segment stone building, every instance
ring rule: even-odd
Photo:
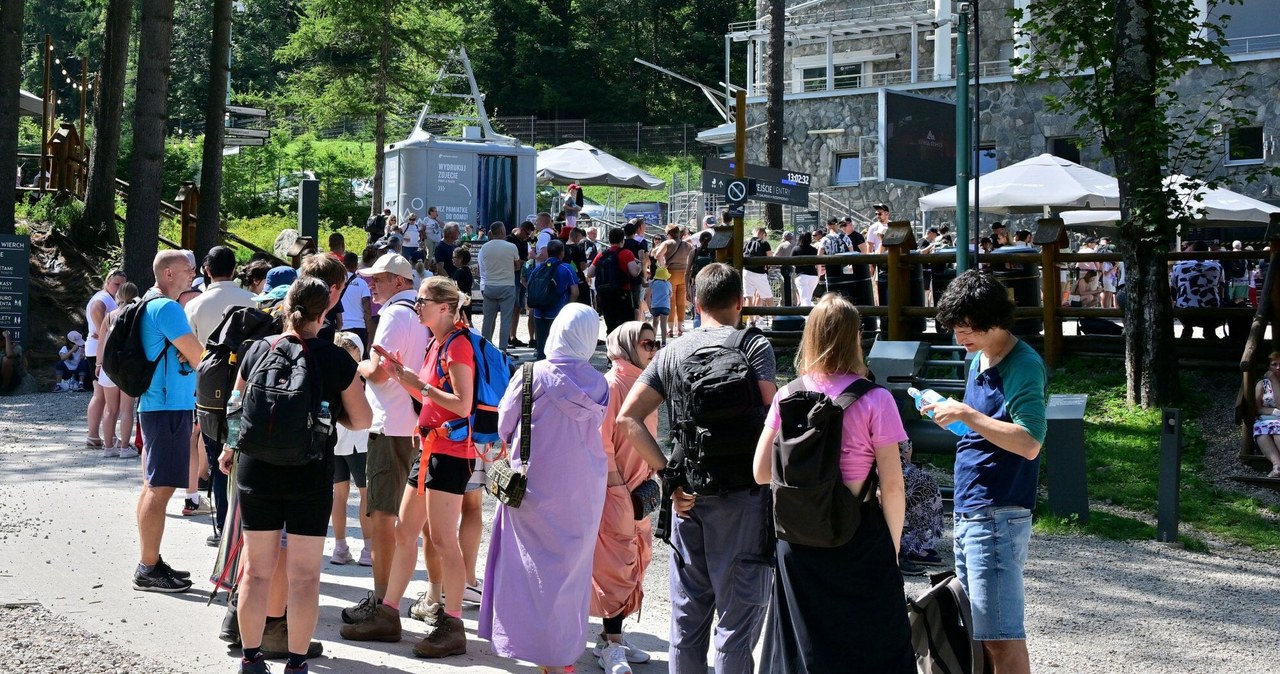
[[[850,211],[870,216],[872,203],[883,201],[892,206],[894,217],[921,221],[916,199],[943,186],[889,181],[878,175],[881,89],[951,101],[955,99],[955,26],[952,13],[961,3],[950,0],[805,0],[788,4],[783,168],[813,174],[809,208],[825,216]],[[1094,142],[1076,146],[1083,133],[1075,116],[1047,112],[1043,97],[1053,89],[1050,81],[1028,85],[1015,83],[1009,62],[1020,50],[1010,9],[1026,9],[1030,0],[987,0],[976,3],[977,42],[971,32],[970,51],[977,54],[979,83],[975,95],[980,131],[975,171],[984,173],[1045,152],[1061,156],[1108,173],[1113,169]],[[1275,11],[1276,0],[1247,0],[1223,10],[1232,16],[1225,26],[1233,68],[1228,74],[1208,66],[1197,68],[1177,84],[1181,94],[1189,102],[1218,94],[1215,85],[1226,76],[1239,77],[1245,91],[1228,102],[1253,118],[1252,126],[1220,129],[1220,156],[1211,175],[1230,188],[1263,200],[1280,199],[1280,179],[1268,178],[1246,185],[1244,176],[1261,165],[1280,165],[1280,94],[1280,12]],[[755,20],[731,25],[725,41],[728,58],[746,60],[747,81],[748,109],[748,152],[752,162],[764,163],[765,58],[769,27],[766,2],[762,1]],[[712,142],[732,144],[731,136],[710,134]]]

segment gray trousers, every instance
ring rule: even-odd
[[[497,345],[500,350],[506,351],[508,347],[508,340],[515,317],[515,306],[517,298],[517,290],[515,286],[497,286],[487,285],[482,292],[483,306],[482,336],[488,341],[492,342],[495,320],[500,311],[501,317],[501,326]]]
[[[749,674],[754,671],[753,649],[760,635],[773,585],[773,568],[765,563],[767,506],[770,495],[767,488],[759,488],[754,494],[744,489],[723,496],[699,495],[688,517],[673,516],[674,528],[671,536],[672,554],[669,570],[672,622],[669,651],[670,671],[674,674],[706,674],[707,648],[713,632],[713,618],[719,612],[719,621],[714,625],[715,669],[716,674]],[[676,558],[677,554],[684,559],[683,567]]]

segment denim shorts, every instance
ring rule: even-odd
[[[1031,510],[1018,506],[982,508],[976,511],[954,514],[954,550],[957,573],[968,594],[972,610],[974,639],[979,640],[1025,640],[1023,571],[1026,562],[1032,519]]]

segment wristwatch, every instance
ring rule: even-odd
[[[428,383],[424,383],[423,387],[420,390],[421,395],[424,400],[428,398],[429,390],[433,387]]]

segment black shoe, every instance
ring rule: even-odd
[[[221,537],[219,533],[215,533],[205,539],[207,546],[216,548],[219,547],[221,541]]]
[[[907,559],[912,562],[928,566],[938,566],[943,565],[943,561],[939,555],[935,552],[931,551],[926,555],[908,554]]]
[[[157,569],[162,569],[169,574],[179,579],[186,580],[190,578],[191,574],[187,571],[183,571],[174,569],[165,562],[162,557],[158,557],[158,560],[156,566]]]
[[[200,477],[198,480],[198,491],[202,492],[206,492],[210,490],[211,484],[209,477]]]
[[[271,674],[263,655],[259,654],[257,658],[252,661],[241,659],[241,674]]]
[[[915,575],[913,576],[925,575],[926,569],[922,566],[908,559],[901,560],[899,565],[900,571],[903,575]]]
[[[518,347],[528,347],[529,345],[516,338],[511,338],[507,341],[509,346]]]
[[[133,579],[133,588],[139,591],[169,593],[179,593],[186,592],[192,585],[190,580],[178,578],[170,573],[166,572],[157,564],[150,573],[135,572]]]
[[[229,597],[227,609],[223,619],[219,635],[219,639],[230,644],[237,645],[241,644],[241,639],[238,622],[237,606],[238,602],[238,594],[233,591]]]

